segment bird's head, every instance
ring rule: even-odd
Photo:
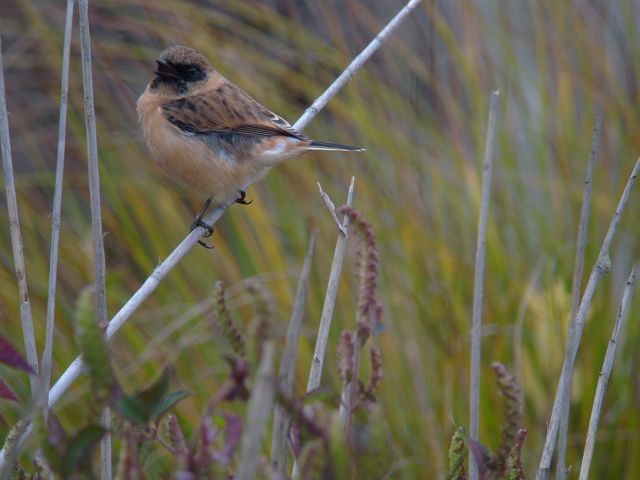
[[[150,84],[150,90],[169,96],[177,96],[192,95],[204,88],[210,77],[217,74],[204,55],[192,48],[183,46],[172,46],[163,51],[156,61],[157,67],[155,75]]]

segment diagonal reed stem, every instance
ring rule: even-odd
[[[349,218],[345,215],[342,221],[342,229],[339,229],[339,233],[334,252],[331,269],[321,315],[312,362],[310,368],[306,392],[308,393],[318,388],[320,384],[324,360],[337,292],[345,255],[348,237],[346,233],[349,222]],[[352,177],[347,196],[346,204],[351,207],[353,199],[355,177]]]
[[[482,186],[478,227],[475,266],[473,306],[471,333],[470,380],[469,429],[469,437],[477,441],[479,430],[479,405],[480,381],[481,342],[484,272],[486,253],[486,230],[488,215],[493,155],[495,140],[496,121],[499,95],[499,90],[491,93],[488,124],[486,137],[483,166]],[[469,471],[471,480],[478,480],[478,469],[473,455],[470,448],[469,455]]]
[[[328,340],[337,294],[338,287],[345,256],[348,236],[347,231],[350,219],[345,214],[341,224],[337,217],[334,205],[329,196],[322,189],[318,182],[320,193],[335,222],[339,232],[336,244],[319,324],[314,351],[310,368],[306,392],[308,394],[319,387]],[[346,204],[352,206],[355,178],[352,176],[348,192]],[[299,473],[298,462],[294,459],[292,474],[293,479],[298,478]],[[311,408],[308,404],[304,409],[305,415],[311,415]]]
[[[594,448],[596,434],[605,393],[610,375],[613,367],[618,339],[626,321],[628,308],[632,290],[635,283],[635,274],[637,267],[634,265],[627,280],[612,333],[603,362],[603,366],[599,374],[597,386],[591,413],[579,477],[579,480],[587,480]]]
[[[547,480],[549,475],[559,426],[561,409],[561,400],[565,394],[565,388],[571,378],[574,364],[584,328],[584,323],[599,280],[610,269],[609,251],[623,212],[628,201],[632,189],[640,171],[640,156],[631,173],[613,216],[599,253],[597,261],[592,270],[576,315],[574,330],[571,343],[567,348],[555,397],[541,458],[536,476],[536,480]]]
[[[410,0],[386,25],[378,34],[336,79],[321,96],[316,99],[313,103],[304,113],[293,126],[296,130],[302,130],[348,81],[350,81],[355,73],[378,49],[410,13],[417,7],[421,0]]]

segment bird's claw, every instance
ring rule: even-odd
[[[252,203],[254,201],[252,200],[246,200],[246,192],[243,190],[239,190],[240,197],[234,201],[237,203],[243,205],[248,205]]]
[[[205,231],[202,235],[203,238],[207,238],[211,236],[214,232],[214,228],[203,221],[201,217],[197,216],[195,220],[190,227],[190,231],[194,231],[193,230],[198,227],[202,227]],[[202,246],[208,249],[213,249],[214,247],[205,243],[201,240],[198,240],[198,243]]]

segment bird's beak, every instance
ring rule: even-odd
[[[155,74],[161,77],[180,78],[177,71],[175,69],[171,64],[164,60],[158,59],[156,61],[157,65],[157,69]]]

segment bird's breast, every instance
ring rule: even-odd
[[[205,141],[196,134],[187,134],[179,130],[166,120],[161,110],[162,102],[144,94],[138,101],[138,112],[145,139],[152,156],[166,176],[194,190],[203,197],[211,197],[220,201],[232,195],[252,174],[248,169],[249,165],[239,160],[233,153],[219,145]]]

